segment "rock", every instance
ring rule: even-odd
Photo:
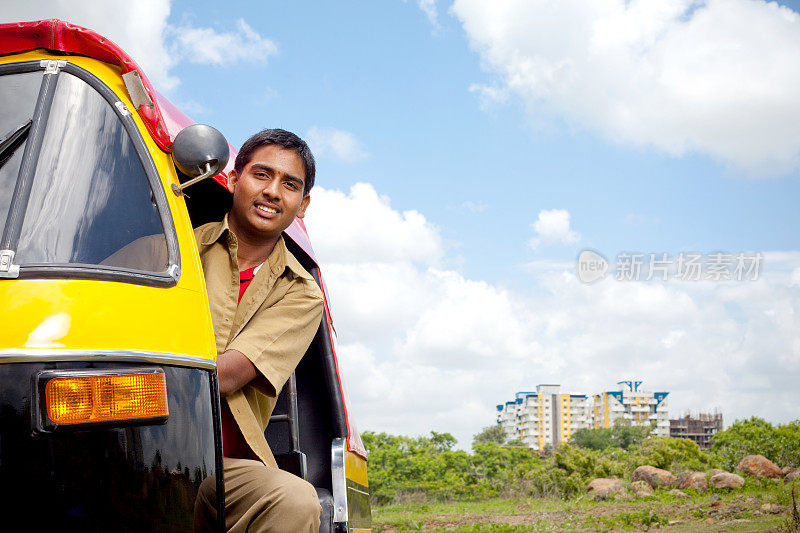
[[[676,479],[674,475],[668,471],[651,466],[645,465],[637,468],[634,472],[632,478],[633,481],[644,481],[654,488],[671,486],[675,483]]]
[[[677,487],[680,489],[692,489],[698,492],[706,492],[708,489],[708,482],[705,473],[701,472],[694,472],[690,471],[683,474],[678,478],[678,483]]]
[[[748,455],[743,458],[737,467],[737,470],[757,477],[774,478],[778,478],[782,477],[781,469],[765,457],[761,455]]]
[[[590,482],[586,491],[596,499],[601,500],[608,499],[611,495],[624,493],[624,488],[620,479],[616,478],[597,478]]]
[[[739,475],[726,472],[722,472],[714,475],[711,477],[710,482],[711,486],[718,489],[738,489],[744,486],[744,479]]]
[[[689,498],[689,495],[677,489],[672,489],[670,492],[671,495],[677,498],[683,499],[688,498]]]
[[[635,495],[640,497],[652,495],[654,494],[654,490],[647,482],[643,481],[635,481],[631,483],[631,488]]]
[[[784,482],[790,482],[795,480],[800,479],[800,468],[791,467],[787,467],[782,470],[785,470],[784,475]]]
[[[708,471],[708,476],[710,477],[719,473],[728,473],[727,471],[722,469],[715,468]]]

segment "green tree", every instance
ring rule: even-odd
[[[412,437],[391,435],[383,433],[364,432],[361,437],[369,454],[369,471],[371,496],[376,503],[386,503],[403,494],[416,493],[442,499],[457,497],[466,497],[475,492],[477,479],[475,475],[470,456],[467,452],[453,449],[457,441],[450,433],[431,432],[429,436]]]
[[[629,449],[632,446],[641,442],[649,436],[655,426],[654,424],[647,426],[633,426],[630,420],[624,419],[617,419],[612,429],[612,435],[616,446],[625,450]]]
[[[620,448],[626,450],[632,446],[641,442],[651,433],[654,426],[633,426],[629,420],[625,419],[617,419],[612,428],[586,429],[582,429],[575,432],[570,441],[573,445],[588,449],[597,450],[603,450],[614,447]]]
[[[457,442],[456,438],[451,433],[439,433],[431,430],[431,437],[427,441],[435,452],[443,452],[451,450]]]
[[[720,466],[730,470],[735,468],[745,455],[763,455],[779,466],[800,466],[800,421],[795,421],[787,424],[774,426],[769,422],[759,417],[753,417],[747,420],[738,421],[728,428],[715,434],[712,438],[712,458],[719,462]]]
[[[573,445],[581,448],[595,450],[602,450],[616,446],[616,442],[610,428],[600,428],[598,429],[580,429],[573,433],[570,442]]]
[[[506,437],[504,429],[498,424],[495,425],[484,427],[480,433],[476,434],[473,438],[473,443],[481,443],[494,442],[502,445],[505,443]]]

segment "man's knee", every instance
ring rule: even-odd
[[[204,533],[216,530],[217,518],[217,509],[216,504],[217,500],[216,489],[216,476],[212,475],[204,479],[200,486],[196,497],[194,511],[194,531],[197,533]]]
[[[264,531],[287,532],[314,531],[318,529],[321,509],[315,489],[311,484],[287,472],[265,466],[254,461],[237,460],[226,463],[226,523],[230,531],[238,531],[242,524],[248,524],[247,531]]]
[[[295,516],[309,518],[318,520],[321,512],[321,508],[315,488],[309,483],[300,478],[290,474],[286,474],[278,490],[278,498],[285,513]]]

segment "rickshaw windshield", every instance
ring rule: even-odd
[[[27,203],[16,249],[15,261],[23,267],[42,265],[96,265],[152,272],[163,272],[168,269],[167,243],[162,221],[145,170],[129,134],[112,105],[90,85],[78,77],[62,71],[58,75],[38,154],[25,152],[24,145],[16,148],[0,170],[0,219],[8,221],[9,204],[19,201],[15,187],[22,158],[36,158],[35,171],[28,195],[22,200]],[[13,132],[32,118],[42,73],[0,75],[0,130]]]

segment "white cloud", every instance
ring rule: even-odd
[[[249,26],[242,18],[236,22],[237,30],[233,31],[220,33],[210,28],[196,28],[184,26],[178,27],[173,30],[175,37],[175,44],[180,55],[190,62],[203,64],[222,65],[228,62],[243,60],[262,60],[277,52],[277,47],[273,41],[262,37]]]
[[[456,0],[450,11],[459,18],[474,48],[480,53],[484,66],[498,75],[499,86],[521,97],[537,116],[549,111],[622,144],[652,147],[675,156],[699,151],[757,176],[796,171],[800,166],[800,67],[800,16],[789,8],[760,0],[711,0],[699,3],[692,0],[571,0],[555,3],[539,0],[500,0],[490,3],[477,0]],[[492,94],[475,89],[482,96]]]
[[[440,26],[438,19],[438,13],[436,4],[436,0],[416,0],[416,3],[419,9],[425,14],[428,19],[434,30],[438,30]],[[402,1],[407,2],[407,0]]]
[[[492,86],[474,83],[469,86],[469,92],[477,95],[481,109],[485,111],[490,109],[495,105],[504,103],[508,100],[509,92],[508,87],[494,85]]]
[[[352,162],[363,159],[368,155],[361,143],[352,133],[343,130],[327,127],[312,126],[306,134],[306,140],[310,146],[315,156],[330,155],[347,162]]]
[[[437,9],[436,8],[436,0],[417,0],[417,4],[419,8],[423,11],[434,28],[438,28],[439,26]]]
[[[537,235],[529,241],[529,246],[535,249],[543,244],[547,245],[559,243],[568,244],[576,242],[580,239],[580,235],[576,232],[570,229],[570,215],[568,211],[563,209],[541,210],[537,219],[532,225]]]
[[[470,279],[448,267],[451,259],[437,230],[419,213],[393,210],[387,197],[379,195],[369,183],[355,185],[349,192],[316,189],[306,222],[323,268],[339,338],[338,354],[359,428],[415,435],[433,430],[453,432],[467,448],[473,434],[494,421],[495,405],[513,398],[513,393],[547,382],[561,383],[567,392],[591,393],[610,389],[619,379],[644,379],[646,389],[670,391],[670,413],[720,407],[727,421],[758,414],[776,422],[794,419],[800,395],[793,383],[800,374],[800,286],[797,282],[800,252],[764,253],[764,273],[759,281],[716,283],[669,282],[661,284],[605,280],[589,286],[577,281],[572,264],[541,260],[530,269],[536,298],[480,280]]]
[[[205,64],[219,64],[225,61],[249,61],[260,60],[275,52],[275,44],[263,38],[242,20],[237,21],[237,31],[221,33],[209,28],[197,28],[187,24],[175,27],[168,23],[171,0],[144,0],[136,2],[125,0],[85,0],[78,2],[67,0],[29,0],[24,2],[11,2],[4,6],[0,19],[4,22],[57,18],[91,29],[114,41],[136,61],[159,91],[168,92],[175,89],[181,83],[172,71],[176,64],[182,60]]]
[[[377,193],[370,183],[357,183],[351,187],[349,194],[316,186],[312,193],[312,203],[306,221],[315,243],[315,251],[324,262],[343,263],[386,263],[411,262],[433,265],[437,264],[443,252],[443,245],[437,229],[415,210],[399,212],[392,208],[388,197]]]

